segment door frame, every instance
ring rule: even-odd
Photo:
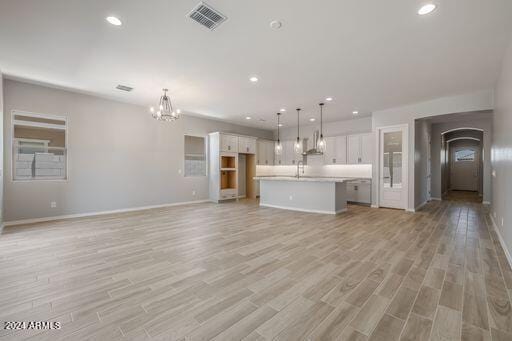
[[[476,165],[476,171],[477,175],[476,186],[476,191],[481,196],[480,190],[483,186],[483,173],[482,175],[483,169],[482,164],[483,150],[482,141],[479,139],[470,137],[468,138],[458,138],[452,139],[448,141],[448,149],[450,164],[449,172],[450,182],[450,186],[449,190],[453,190],[452,186],[453,186],[452,178],[453,174],[453,168],[455,163],[454,156],[456,147],[450,146],[450,142],[458,140],[473,140],[478,141],[478,145],[468,146],[464,146],[460,148],[474,149],[477,156],[476,161],[475,159]],[[471,189],[467,191],[472,191]]]
[[[377,155],[374,159],[376,169],[377,185],[375,189],[376,193],[376,207],[381,207],[381,185],[383,181],[381,174],[381,166],[383,162],[383,155],[381,152],[381,135],[383,130],[393,129],[402,130],[402,147],[403,159],[402,184],[404,192],[405,193],[401,209],[408,211],[409,193],[409,124],[400,124],[394,125],[377,127],[375,131],[376,133],[376,147]]]

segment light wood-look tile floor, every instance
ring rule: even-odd
[[[349,212],[336,216],[302,213],[259,207],[254,201],[225,204],[201,204],[90,218],[46,223],[6,229],[0,239],[0,313],[2,321],[60,321],[63,329],[50,331],[22,330],[12,333],[2,329],[0,340],[145,340],[272,340],[512,340],[512,313],[511,306],[512,274],[485,209],[481,204],[460,202],[431,202],[416,214],[395,210],[350,206]]]

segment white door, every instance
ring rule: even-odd
[[[478,191],[479,167],[479,148],[471,146],[472,147],[458,147],[452,148],[452,155],[450,175],[450,182],[452,191],[453,190]]]
[[[397,127],[399,128],[388,128],[380,129],[379,136],[380,169],[379,204],[381,207],[385,207],[402,209],[406,209],[407,187],[405,185],[407,173],[406,174],[407,152],[405,144],[406,143],[405,128]]]

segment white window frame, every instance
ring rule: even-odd
[[[50,141],[48,140],[33,139],[23,138],[13,138],[14,140],[14,144],[15,146],[19,146],[19,142],[26,142],[41,143],[43,144],[46,151],[48,150],[48,145]]]
[[[182,160],[183,164],[183,177],[186,178],[204,178],[209,176],[209,144],[208,135],[200,135],[183,133],[183,141],[185,141],[185,136],[203,138],[204,142],[205,167],[206,167],[205,171],[205,175],[198,176],[186,175],[185,164],[186,159],[185,161],[186,156],[185,151],[185,145],[183,145],[183,156]]]
[[[11,175],[10,179],[12,183],[23,182],[23,183],[30,182],[42,181],[49,182],[68,182],[70,177],[69,166],[69,150],[68,133],[69,119],[67,116],[50,114],[37,113],[19,110],[11,110],[11,126],[10,149]],[[66,164],[66,174],[65,179],[38,178],[28,179],[15,179],[15,172],[14,155],[13,151],[17,140],[30,140],[22,138],[18,139],[15,138],[15,125],[31,127],[37,127],[64,130],[65,134]],[[48,124],[50,123],[24,121],[15,119],[15,115],[52,120],[63,121],[65,125]],[[42,141],[41,139],[36,141]]]

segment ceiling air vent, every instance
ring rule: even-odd
[[[187,15],[192,19],[211,30],[213,30],[219,26],[223,22],[228,18],[218,11],[214,9],[210,6],[203,2],[201,2]]]
[[[131,87],[123,85],[118,85],[117,84],[116,89],[124,91],[129,92],[133,90],[133,87]]]

